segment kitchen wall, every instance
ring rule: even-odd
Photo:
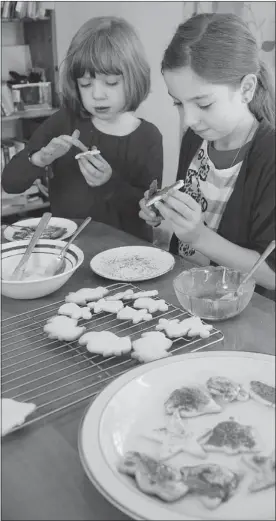
[[[257,40],[260,52],[261,59],[265,61],[269,67],[275,70],[275,2],[271,1],[235,1],[229,2],[224,0],[212,2],[208,1],[188,2],[183,2],[184,19],[189,18],[193,12],[198,13],[212,12],[225,13],[233,13],[244,19]]]
[[[111,15],[122,17],[134,25],[144,45],[152,71],[152,89],[148,98],[140,107],[137,112],[138,116],[143,117],[156,124],[163,136],[164,144],[164,167],[163,184],[171,183],[175,179],[178,161],[180,136],[179,118],[177,111],[173,106],[166,89],[160,70],[162,55],[166,47],[183,17],[183,2],[104,2],[76,2],[55,2],[58,64],[61,64],[72,37],[84,21],[94,16]]]

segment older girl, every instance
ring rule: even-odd
[[[268,72],[259,57],[256,41],[244,22],[233,14],[202,14],[194,17],[179,26],[164,55],[162,69],[168,92],[179,111],[184,126],[189,127],[182,140],[177,178],[186,180],[182,191],[169,196],[164,203],[158,203],[158,209],[162,217],[169,220],[173,229],[170,251],[201,265],[214,264],[224,265],[247,272],[275,235],[275,116],[274,93]],[[265,288],[275,289],[275,259],[274,251],[256,273],[257,283]],[[153,226],[158,225],[161,221],[146,208],[144,198],[140,203],[140,216]]]
[[[83,218],[89,215],[95,220],[107,223],[143,238],[150,239],[152,230],[138,217],[139,201],[152,180],[157,178],[160,186],[162,179],[163,159],[162,138],[158,129],[152,124],[135,116],[135,111],[147,96],[150,88],[150,72],[141,43],[132,26],[122,19],[110,17],[102,17],[89,20],[81,27],[72,40],[65,59],[62,80],[62,106],[59,111],[45,121],[33,135],[24,150],[15,156],[6,167],[2,175],[2,186],[7,193],[19,193],[25,191],[43,171],[51,165],[51,174],[49,182],[49,196],[53,215],[70,218]],[[88,156],[77,159],[79,140],[89,148],[96,146],[101,152],[100,156]]]

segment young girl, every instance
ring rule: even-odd
[[[160,132],[154,125],[135,116],[134,112],[148,95],[150,87],[150,72],[141,43],[132,26],[122,19],[110,17],[101,17],[89,20],[81,27],[72,40],[65,59],[62,80],[62,107],[36,130],[26,147],[9,162],[2,174],[2,186],[7,193],[19,193],[25,191],[42,174],[43,169],[51,167],[49,183],[49,197],[53,215],[68,218],[84,218],[89,215],[95,220],[109,224],[145,239],[151,240],[152,229],[138,217],[139,201],[152,180],[157,178],[160,186],[162,181],[163,158],[162,139]],[[100,150],[100,155],[83,157],[77,160],[75,156],[80,152],[80,140],[89,150],[93,146]]]
[[[265,65],[259,59],[256,41],[242,20],[232,14],[200,14],[181,24],[164,54],[162,70],[168,91],[179,111],[187,130],[182,139],[177,179],[185,179],[185,185],[181,192],[176,192],[157,206],[162,217],[169,220],[174,232],[170,245],[170,251],[201,265],[214,264],[223,265],[248,272],[275,235],[275,127],[274,94]],[[256,273],[256,283],[267,289],[275,289],[275,256],[274,251]],[[153,226],[158,225],[161,219],[156,217],[146,208],[144,198],[140,203],[140,216]]]

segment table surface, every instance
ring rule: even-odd
[[[80,462],[77,445],[78,429],[86,407],[89,402],[84,402],[77,407],[43,421],[9,435],[2,439],[2,520],[125,520],[129,518],[114,507],[96,490],[87,477]],[[94,255],[106,249],[120,246],[149,244],[121,231],[99,223],[90,223],[76,240],[75,244],[81,248],[85,255],[84,263],[66,284],[57,292],[38,300],[18,301],[2,297],[2,319],[63,299],[69,291],[75,291],[83,287],[95,287],[111,283],[94,274],[90,269],[89,262]],[[215,349],[258,352],[275,355],[275,303],[255,293],[250,303],[241,315],[229,320],[216,323],[216,327],[224,333],[224,340],[216,345]],[[161,297],[175,305],[179,305],[175,296],[172,284],[173,278],[185,268],[191,266],[177,258],[174,270],[159,278],[138,284],[143,289],[158,289]]]

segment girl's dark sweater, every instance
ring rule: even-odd
[[[262,119],[243,161],[234,189],[223,214],[217,233],[226,239],[242,247],[262,253],[270,242],[275,238],[275,129]],[[190,164],[197,150],[202,143],[202,139],[189,128],[182,139],[178,168],[177,179],[185,179]],[[178,238],[173,234],[169,248],[172,253],[178,254]],[[269,265],[275,272],[275,249],[266,260]],[[257,287],[259,293],[264,293],[261,288]],[[266,294],[271,297],[272,293]]]
[[[80,151],[74,145],[67,154],[57,160],[51,165],[52,175],[49,181],[49,196],[52,215],[67,218],[83,218],[90,216],[95,220],[111,225],[150,241],[152,240],[152,230],[138,215],[140,202],[153,179],[157,179],[160,187],[162,182],[163,156],[162,136],[156,126],[142,119],[138,128],[126,136],[116,136],[103,133],[95,128],[90,118],[73,117],[65,108],[61,108],[37,129],[24,149],[11,159],[5,168],[2,175],[2,187],[8,193],[22,193],[32,185],[36,178],[41,177],[44,170],[31,164],[28,157],[32,153],[47,145],[53,138],[63,134],[70,135],[77,128],[80,132],[80,139],[89,149],[93,144],[100,150],[103,157],[112,167],[112,175],[109,181],[100,187],[90,187],[86,182],[79,168],[75,155]]]

